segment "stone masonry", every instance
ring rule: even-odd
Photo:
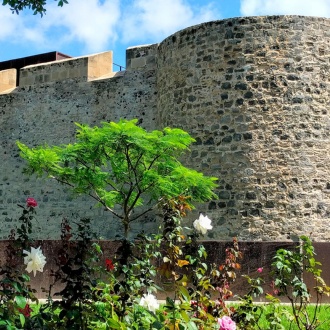
[[[330,19],[296,16],[272,16],[227,19],[205,23],[182,30],[170,36],[159,44],[128,48],[126,71],[115,73],[111,70],[112,52],[31,66],[20,69],[20,85],[15,88],[16,73],[0,71],[0,151],[2,164],[0,176],[0,204],[1,238],[5,238],[20,212],[17,203],[23,203],[29,195],[39,200],[37,238],[58,239],[60,221],[65,216],[72,220],[85,215],[92,218],[100,236],[111,239],[120,237],[121,227],[116,220],[86,197],[73,198],[67,188],[50,181],[26,177],[21,173],[25,162],[19,158],[15,141],[19,140],[30,146],[73,142],[76,122],[97,125],[102,121],[116,121],[122,118],[138,118],[140,125],[149,130],[171,126],[187,130],[197,141],[183,160],[186,165],[219,178],[218,199],[198,206],[189,216],[189,221],[195,219],[199,212],[206,213],[213,221],[214,229],[209,234],[209,239],[227,240],[236,235],[241,240],[281,241],[298,239],[299,235],[311,233],[316,241],[330,241],[330,179],[328,162],[330,158],[329,80],[330,54]],[[147,231],[157,229],[156,215],[150,215],[132,226],[135,233],[142,228]]]

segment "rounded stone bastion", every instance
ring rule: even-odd
[[[236,235],[241,240],[297,240],[300,235],[312,233],[312,238],[319,241],[330,241],[330,180],[329,97],[330,19],[296,16],[272,16],[237,18],[209,22],[182,30],[165,39],[159,46],[157,59],[158,125],[184,128],[197,140],[185,162],[208,175],[219,177],[218,199],[196,209],[207,213],[215,225],[210,238],[225,239]]]

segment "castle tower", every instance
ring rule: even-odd
[[[294,16],[236,18],[206,23],[179,31],[166,39],[159,45],[157,78],[159,125],[178,126],[190,132],[196,139],[191,155],[187,160],[188,164],[207,174],[219,177],[218,200],[213,201],[203,208],[214,221],[214,239],[224,239],[233,236],[249,240],[276,240],[297,239],[299,235],[312,232],[315,239],[329,240],[330,204],[329,130],[330,126],[329,113],[330,19]]]

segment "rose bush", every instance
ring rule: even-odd
[[[12,228],[5,254],[5,260],[0,265],[0,329],[12,330],[21,329],[33,329],[31,318],[32,313],[31,302],[36,304],[35,290],[33,290],[29,284],[30,278],[24,271],[23,266],[25,263],[29,271],[33,271],[42,270],[45,260],[40,255],[40,249],[32,250],[32,253],[26,250],[30,249],[34,243],[29,237],[32,231],[32,224],[34,221],[35,207],[38,203],[32,198],[26,199],[26,206],[19,205],[23,210],[22,214],[19,218],[20,225],[16,228]],[[24,248],[27,255],[24,259]]]
[[[99,252],[100,247],[88,239],[90,232],[89,222],[84,218],[78,226],[80,241],[70,243],[72,227],[65,220],[62,226],[63,247],[58,257],[59,271],[53,273],[56,280],[66,284],[61,292],[62,300],[56,301],[50,300],[44,305],[38,305],[39,312],[35,313],[28,300],[36,301],[27,284],[30,278],[19,270],[19,264],[14,264],[7,270],[1,267],[1,274],[6,276],[2,281],[0,312],[0,330],[15,329],[37,330],[60,329],[84,330],[91,329],[131,329],[186,330],[190,329],[207,330],[249,330],[260,329],[259,321],[263,312],[270,328],[283,329],[277,299],[267,294],[272,303],[268,313],[263,305],[254,305],[252,297],[262,294],[263,279],[246,276],[249,286],[249,292],[240,298],[241,302],[237,307],[227,307],[225,300],[233,296],[230,287],[236,278],[235,271],[241,268],[239,262],[242,256],[235,238],[233,247],[226,247],[226,258],[223,264],[214,268],[209,268],[205,261],[207,254],[203,246],[196,240],[207,230],[212,230],[211,220],[203,215],[194,222],[194,230],[183,236],[183,230],[189,230],[181,226],[181,215],[185,213],[184,198],[174,203],[169,201],[165,214],[169,222],[165,223],[163,236],[160,240],[161,245],[155,245],[155,241],[141,236],[142,241],[133,247],[139,252],[130,259],[130,265],[121,264],[120,259],[105,258],[103,266],[97,267],[98,260],[93,254],[91,259],[86,258],[90,244]],[[303,291],[304,287],[303,283],[298,283],[291,270],[301,259],[310,262],[309,271],[316,275],[319,284],[316,288],[319,295],[330,290],[321,279],[319,265],[313,258],[313,249],[310,241],[302,236],[303,242],[302,249],[295,253],[280,249],[274,259],[277,272],[282,272],[271,284],[273,294],[289,293],[287,288],[293,278],[296,299],[305,297],[308,293]],[[28,236],[32,226],[30,214],[35,214],[35,209],[27,202],[21,218],[22,224],[16,241],[18,245],[8,250],[9,262],[13,261],[13,254],[26,266],[25,270],[34,274],[38,271],[42,272],[46,263],[46,259],[41,250]],[[152,276],[156,276],[149,258],[154,258],[163,263],[158,269],[161,276],[166,275],[168,279],[173,279],[174,289],[174,300],[168,295],[164,306],[160,306],[155,295],[150,293],[158,288],[152,284]],[[305,303],[293,304],[297,321],[311,330],[318,328],[319,321],[316,316],[311,322],[302,320]],[[109,278],[105,281],[91,278],[94,266]],[[162,253],[148,253],[151,246],[163,247]],[[77,256],[71,256],[66,252],[76,246]],[[214,301],[209,296],[219,293],[219,298]],[[263,266],[254,271],[259,274],[263,274]],[[120,270],[128,274],[124,279]],[[132,251],[132,246],[127,244],[128,251]],[[280,265],[285,262],[285,272]]]

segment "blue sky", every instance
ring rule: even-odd
[[[69,4],[61,8],[57,6],[55,1],[48,0],[46,16],[32,15],[31,11],[27,10],[18,15],[12,14],[8,6],[0,6],[0,61],[23,57],[56,50],[72,56],[80,56],[110,50],[114,51],[114,62],[121,65],[125,65],[125,52],[126,48],[133,46],[160,42],[169,35],[183,28],[207,21],[240,16],[290,14],[330,17],[330,0],[100,0],[68,0]]]

